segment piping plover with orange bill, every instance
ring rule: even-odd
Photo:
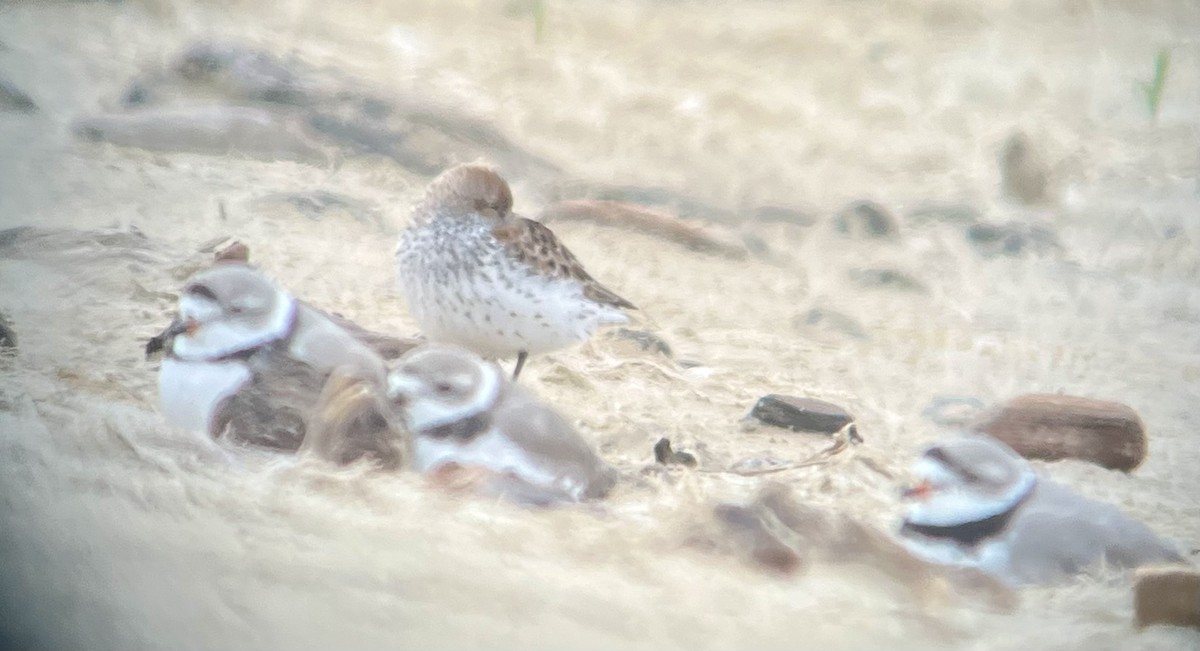
[[[624,309],[634,309],[634,305],[594,280],[548,227],[512,212],[513,198],[508,184],[494,169],[477,163],[452,167],[433,180],[414,212],[412,225],[401,235],[396,252],[399,283],[412,316],[429,340],[457,344],[487,358],[518,357],[512,378],[516,380],[528,356],[564,348],[587,340],[601,325],[628,323]]]
[[[972,435],[949,439],[929,447],[914,466],[920,483],[904,492],[909,503],[907,516],[899,532],[908,549],[930,561],[977,567],[1013,585],[1049,584],[1103,565],[1113,568],[1129,568],[1152,563],[1183,562],[1179,553],[1146,526],[1112,506],[1078,495],[1068,488],[1034,472],[1030,464],[1002,442],[987,436]]]
[[[505,377],[499,367],[462,348],[444,344],[428,344],[412,350],[399,359],[388,375],[388,396],[412,434],[413,467],[420,472],[436,474],[450,468],[481,469],[487,473],[483,492],[527,503],[542,504],[579,501],[604,497],[616,483],[616,473],[560,414]]]

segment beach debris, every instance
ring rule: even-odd
[[[822,400],[778,394],[769,394],[759,399],[750,411],[749,416],[766,424],[785,428],[795,431],[802,431],[835,434],[854,421],[853,416],[840,406]],[[855,430],[852,438],[861,441]]]
[[[1060,394],[1028,394],[1019,396],[983,413],[969,425],[970,429],[998,438],[1024,457],[1051,461],[1070,458],[1091,462],[1106,468],[1130,472],[1141,464],[1147,453],[1147,437],[1143,422],[1132,408],[1120,403]]]
[[[1044,203],[1048,197],[1048,170],[1032,139],[1023,132],[1012,133],[1002,146],[999,161],[1001,180],[1001,188],[1005,196],[1023,204],[1033,204]]]
[[[719,504],[712,511],[718,525],[717,540],[709,541],[708,548],[720,551],[728,551],[771,573],[794,576],[813,563],[860,566],[872,569],[879,578],[902,587],[918,600],[927,603],[943,602],[957,598],[969,598],[1000,610],[1011,610],[1017,603],[1016,594],[999,581],[978,570],[937,565],[915,557],[887,534],[849,515],[801,503],[784,484],[769,482],[748,504]]]
[[[0,312],[0,350],[7,349],[11,350],[17,348],[17,336],[8,317],[2,312]]]
[[[860,200],[849,204],[833,216],[833,226],[838,232],[855,237],[874,239],[892,239],[898,236],[899,230],[896,220],[884,207],[875,202],[867,200]]]
[[[39,110],[37,104],[24,92],[14,84],[6,79],[0,77],[0,110],[23,113],[35,113]]]
[[[686,452],[673,450],[670,440],[663,436],[654,446],[653,450],[656,462],[661,465],[681,465],[692,468],[697,466],[698,462],[693,454]]]
[[[1176,566],[1143,567],[1135,572],[1134,596],[1135,625],[1140,628],[1158,624],[1190,627],[1200,629],[1200,573],[1195,568]]]
[[[1013,221],[1005,223],[991,223],[979,222],[967,227],[966,238],[976,251],[985,257],[994,257],[1000,255],[1013,257],[1027,254],[1042,255],[1063,250],[1057,235],[1047,226]]]
[[[565,221],[585,221],[638,231],[676,242],[694,251],[716,254],[733,259],[745,259],[748,253],[745,247],[736,237],[724,235],[661,210],[630,203],[606,200],[566,200],[554,203],[544,208],[539,218],[542,222]]]

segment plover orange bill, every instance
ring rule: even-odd
[[[166,349],[158,377],[160,409],[170,424],[183,429],[208,433],[214,437],[286,450],[297,450],[306,436],[306,428],[326,380],[334,369],[384,391],[386,367],[382,359],[318,310],[296,299],[254,268],[238,263],[223,263],[196,273],[187,281],[179,298],[179,317],[147,346],[148,357],[157,348]]]
[[[449,467],[485,470],[488,477],[483,491],[523,502],[543,504],[601,498],[610,491],[616,480],[616,472],[604,462],[564,417],[505,376],[498,366],[465,349],[453,345],[430,343],[408,352],[398,360],[388,375],[388,396],[412,435],[413,467],[423,473],[438,473]]]
[[[1142,523],[1120,512],[1116,507],[1080,496],[1066,487],[1036,473],[1028,463],[1008,446],[990,437],[973,435],[949,439],[929,447],[914,466],[920,483],[904,492],[910,503],[900,534],[908,549],[934,562],[977,567],[1013,585],[1052,583],[1103,564],[1113,568],[1128,568],[1150,563],[1182,561],[1179,553]]]
[[[492,168],[476,163],[450,168],[435,179],[414,211],[412,225],[401,235],[396,252],[399,285],[413,318],[429,340],[457,344],[488,358],[517,357],[513,378],[518,378],[528,356],[560,349],[585,341],[601,326],[629,322],[625,311],[636,306],[594,280],[548,227],[512,212],[512,194],[506,181]]]

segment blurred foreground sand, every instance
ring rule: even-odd
[[[93,250],[0,258],[0,305],[21,337],[19,353],[0,367],[0,627],[18,646],[56,648],[588,647],[593,648],[1177,648],[1197,644],[1195,633],[1163,629],[1134,632],[1128,580],[1092,580],[1027,592],[1017,613],[1001,616],[969,603],[916,604],[877,578],[848,568],[815,566],[798,579],[783,580],[682,544],[718,501],[748,499],[762,481],[728,474],[674,473],[628,487],[601,508],[539,512],[439,496],[412,477],[227,453],[168,429],[155,411],[155,367],[141,359],[141,344],[170,318],[179,267],[203,242],[228,234],[248,243],[256,262],[300,296],[372,327],[407,335],[414,330],[393,290],[392,247],[428,177],[373,156],[327,166],[145,151],[74,140],[70,121],[113,107],[129,79],[164,62],[194,40],[220,37],[344,70],[380,88],[440,98],[490,121],[521,146],[588,182],[665,187],[740,217],[752,206],[796,205],[818,218],[812,226],[736,219],[732,228],[767,244],[769,252],[741,261],[703,255],[648,236],[582,223],[554,226],[594,276],[640,306],[691,370],[652,358],[620,357],[604,342],[534,360],[521,381],[566,412],[620,470],[636,478],[662,435],[715,469],[752,457],[805,458],[828,444],[823,438],[740,426],[737,420],[766,392],[802,394],[837,402],[856,413],[865,443],[826,464],[774,475],[807,502],[842,510],[887,529],[896,523],[896,491],[916,450],[944,433],[920,414],[934,395],[969,395],[990,402],[1028,391],[1063,392],[1122,401],[1137,409],[1150,431],[1149,460],[1130,477],[1074,461],[1041,466],[1080,492],[1119,504],[1186,549],[1200,548],[1200,187],[1200,9],[1192,2],[933,0],[711,3],[634,1],[546,4],[541,42],[536,41],[531,3],[284,3],[37,3],[0,5],[0,75],[24,89],[41,107],[36,115],[0,112],[0,226],[137,227],[148,237],[144,250],[114,254]],[[1046,223],[1063,243],[1060,255],[983,258],[965,242],[962,225],[904,217],[935,200],[971,206],[988,220]],[[1018,128],[1028,134],[1050,167],[1052,202],[1031,209],[1000,196],[999,147]],[[849,201],[873,198],[902,219],[896,241],[864,241],[835,232],[829,217]],[[335,212],[313,220],[270,200],[277,193],[315,190],[342,193],[371,207],[372,220]],[[1172,70],[1157,120],[1151,119],[1137,89],[1163,47],[1172,48]],[[863,287],[852,269],[901,270],[924,289]],[[860,324],[864,337],[803,322],[814,305],[837,311]],[[533,215],[545,201],[537,178],[514,177],[517,210]]]

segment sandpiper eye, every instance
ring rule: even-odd
[[[451,384],[444,382],[440,382],[436,384],[434,388],[437,393],[441,395],[445,395],[449,394],[453,392],[454,388]]]

